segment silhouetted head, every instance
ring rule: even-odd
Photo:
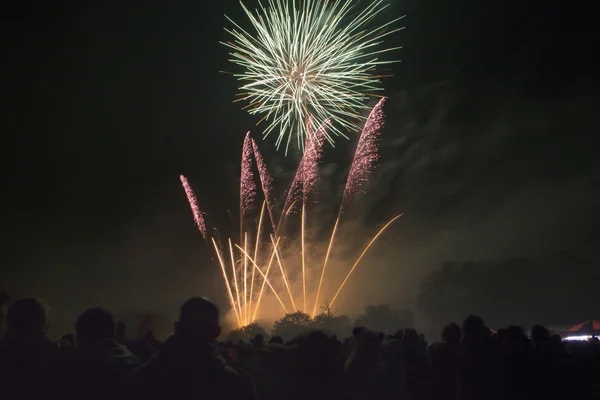
[[[403,349],[415,349],[417,345],[418,341],[418,334],[416,330],[411,328],[406,328],[405,330],[404,328],[404,333],[401,341]]]
[[[544,327],[540,325],[535,325],[534,327],[533,325],[531,332],[531,336],[533,341],[536,346],[541,345],[539,344],[550,342],[551,338],[550,336],[550,332]]]
[[[332,343],[329,337],[324,332],[317,330],[313,330],[304,333],[302,337],[298,339],[298,365],[300,372],[304,375],[308,375],[315,378],[324,379],[328,378],[334,370],[334,365],[336,353],[336,348]]]
[[[357,338],[362,335],[366,333],[368,331],[367,328],[360,326],[358,327],[353,328],[352,333],[353,337]]]
[[[455,323],[451,322],[443,328],[441,337],[443,341],[449,344],[453,345],[457,345],[460,343],[461,335],[462,335],[461,328]]]
[[[466,318],[463,323],[463,344],[471,346],[476,345],[483,343],[490,337],[491,333],[488,328],[486,328],[482,318],[473,315]]]
[[[404,330],[402,329],[400,329],[393,335],[396,340],[401,341],[404,334]]]
[[[463,323],[463,333],[466,335],[477,335],[482,333],[485,328],[484,322],[483,322],[482,318],[477,316],[471,315],[466,318]]]
[[[77,342],[81,345],[91,341],[107,339],[111,339],[115,337],[115,333],[116,325],[114,316],[109,312],[102,308],[93,308],[84,312],[78,319],[75,326]]]
[[[264,343],[264,337],[262,334],[258,333],[258,335],[257,333],[252,341],[252,344],[256,347],[261,347]]]
[[[219,322],[219,308],[210,300],[203,297],[194,297],[187,301],[181,306],[179,320],[175,324],[175,332],[177,336],[191,337],[208,342],[215,340],[219,336],[221,329]]]
[[[508,329],[506,338],[506,342],[510,347],[515,348],[522,349],[523,346],[530,344],[529,340],[528,340],[523,327],[512,325],[510,325]]]
[[[117,321],[116,326],[116,336],[121,338],[125,337],[126,327],[125,323],[121,321]]]
[[[6,322],[9,329],[14,333],[21,335],[32,337],[42,335],[46,330],[47,324],[46,306],[42,300],[34,298],[26,298],[17,300],[10,305],[7,311],[6,318]]]
[[[269,343],[271,343],[283,345],[284,343],[282,337],[280,336],[274,335],[276,336],[271,337],[271,340],[270,338]]]
[[[514,325],[509,325],[508,330],[509,339],[518,340],[520,340],[526,337],[525,332],[523,327]]]

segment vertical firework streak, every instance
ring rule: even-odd
[[[180,175],[180,180],[185,192],[192,211],[194,220],[197,227],[204,239],[208,238],[207,237],[207,230],[205,220],[205,212],[200,211],[197,200],[196,196],[189,183],[187,179],[184,175]]]
[[[268,275],[272,265],[272,263],[275,257],[275,250],[280,242],[278,237],[276,242],[271,235],[271,240],[273,248],[266,271],[263,275],[259,268],[258,270],[263,277],[263,281],[256,304],[255,310],[254,311],[252,321],[256,321],[256,317],[260,304],[265,286],[267,282],[277,297],[285,312],[287,315],[287,311],[283,303],[277,295],[273,288],[271,286],[268,280]]]
[[[301,224],[301,250],[302,272],[302,276],[303,298],[303,312],[307,313],[306,300],[306,282],[305,259],[305,204],[304,201],[302,205]]]
[[[242,322],[239,314],[236,307],[234,298],[226,271],[224,262],[223,258],[214,238],[211,238],[214,248],[215,252],[217,255],[219,263],[221,267],[223,277],[229,297],[229,299],[237,319],[239,325],[241,326]]]
[[[338,222],[342,215],[344,206],[349,203],[354,196],[362,191],[373,171],[379,158],[378,147],[379,140],[384,118],[383,110],[384,98],[382,98],[372,110],[366,122],[360,137],[347,179],[335,226],[331,236],[328,248],[328,253],[334,241],[337,226]],[[314,318],[327,263],[329,257],[326,257],[319,282],[315,304],[312,314]]]
[[[303,303],[303,311],[306,312],[308,311],[306,303],[306,270],[305,233],[306,211],[306,206],[309,194],[313,192],[317,186],[319,178],[319,166],[322,156],[323,145],[326,132],[326,125],[329,121],[325,121],[321,127],[315,131],[312,124],[312,120],[309,119],[308,125],[309,125],[307,140],[305,147],[305,153],[300,165],[302,186],[302,202],[301,225],[301,249],[302,271]]]
[[[327,121],[315,131],[312,126],[312,122],[309,119],[308,123],[309,129],[309,133],[306,138],[305,151],[296,172],[284,204],[283,211],[279,219],[277,226],[274,230],[277,236],[282,224],[294,205],[298,200],[302,200],[302,267],[303,297],[304,311],[306,311],[306,284],[305,257],[304,238],[305,204],[310,193],[316,188],[319,178],[319,166],[322,156],[322,148],[324,141],[326,131]],[[278,256],[278,262],[284,275],[284,282],[287,282],[283,265],[283,260]]]
[[[287,314],[287,310],[280,297],[278,296],[277,292],[272,286],[268,279],[266,274],[263,274],[259,267],[242,248],[238,245],[235,246],[243,253],[243,256],[250,259],[250,261],[258,272],[263,276],[264,281],[270,288],[282,307],[285,313]],[[260,303],[257,303],[257,309],[259,304]],[[278,245],[274,244],[276,248],[276,246]]]
[[[315,302],[312,313],[312,318],[315,317],[322,284],[324,277],[326,268],[330,253],[333,243],[333,239],[336,233],[340,217],[338,217],[335,222],[327,250],[320,278],[317,293],[315,298]]]
[[[266,164],[262,155],[256,143],[252,138],[252,143],[254,154],[258,169],[259,173],[259,177],[261,185],[267,208],[273,229],[275,232],[275,226],[273,214],[272,188],[272,184],[273,180],[271,176],[268,171]]]
[[[377,164],[379,157],[378,147],[381,131],[384,121],[383,106],[386,98],[382,98],[371,111],[359,140],[355,155],[349,173],[343,195],[342,202],[340,209],[340,215],[344,205],[350,202],[353,197],[358,194],[364,192],[364,188]]]
[[[252,167],[252,157],[253,153],[252,140],[250,136],[250,132],[247,132],[243,143],[240,178],[240,242],[244,244],[244,248],[247,248],[247,237],[245,237],[243,229],[243,220],[246,213],[253,204],[256,194],[256,184],[254,180],[254,175]],[[242,312],[244,325],[247,325],[247,282],[246,278],[247,272],[247,260],[244,256],[243,269],[243,277],[244,281],[243,292],[243,302],[244,307]]]
[[[288,282],[287,275],[284,268],[280,254],[279,248],[276,246],[274,249],[275,254],[285,286],[288,292],[292,306],[292,307],[295,313],[297,310],[295,303],[294,298],[292,294],[290,286]]]
[[[327,121],[313,133],[312,122],[308,122],[310,134],[306,137],[305,151],[296,172],[287,194],[283,209],[288,211],[281,216],[278,225],[278,230],[280,224],[296,201],[307,196],[311,192],[315,189],[319,179],[319,166],[322,156],[322,149],[325,136]]]
[[[243,272],[244,286],[244,325],[248,325],[248,302],[247,273],[247,262],[248,258],[244,256],[244,268]],[[247,233],[245,233],[244,238],[244,252],[248,251],[247,250],[247,246],[248,238]]]
[[[256,195],[256,185],[254,179],[254,174],[252,168],[252,157],[253,151],[252,144],[252,140],[250,136],[250,132],[248,132],[245,137],[243,144],[241,165],[240,182],[240,242],[242,241],[243,229],[243,220],[245,213],[249,210],[253,203]]]
[[[230,257],[231,259],[233,278],[234,276],[234,282],[237,300],[238,310],[239,310],[240,318],[243,324],[242,311],[240,296],[240,293],[237,276],[237,272],[235,268],[236,264],[234,256],[232,244],[231,239],[228,239]]]
[[[259,247],[262,224],[264,213],[266,201],[263,201],[256,235],[256,241],[254,251],[254,255],[253,259],[257,261],[257,255]],[[253,295],[253,291],[255,279],[255,268],[252,268],[249,304],[249,311],[252,312]],[[254,321],[254,317],[251,321],[252,322]]]
[[[312,120],[309,120],[308,124],[309,124],[308,134],[305,146],[305,153],[303,156],[300,167],[301,174],[302,192],[303,197],[306,201],[308,195],[315,190],[319,181],[319,167],[323,153],[323,147],[327,131],[327,127],[330,121],[326,120],[318,129],[315,130],[312,124]]]

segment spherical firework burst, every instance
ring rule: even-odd
[[[229,18],[234,27],[226,31],[233,35],[233,41],[222,43],[232,49],[230,61],[244,67],[244,72],[235,75],[242,83],[238,100],[248,101],[246,108],[250,114],[261,115],[267,125],[264,131],[265,137],[278,127],[277,148],[285,141],[286,154],[294,135],[299,149],[304,146],[310,118],[315,126],[320,126],[328,119],[331,123],[326,139],[333,145],[333,136],[346,136],[344,132],[358,131],[362,111],[368,107],[366,101],[381,89],[380,80],[382,76],[378,69],[381,65],[396,62],[379,59],[381,55],[397,48],[381,48],[383,38],[401,29],[393,26],[402,17],[383,23],[374,22],[388,6],[383,0],[373,0],[365,2],[350,0],[267,0],[266,6],[259,2],[259,8],[253,12],[242,3],[241,4],[253,27],[253,32],[246,31]]]

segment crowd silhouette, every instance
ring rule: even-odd
[[[440,340],[429,344],[424,336],[411,328],[400,329],[390,336],[361,326],[353,328],[343,340],[322,330],[310,330],[286,342],[279,335],[268,338],[261,334],[236,342],[218,342],[221,333],[219,310],[214,303],[204,297],[195,297],[182,304],[171,336],[161,344],[150,331],[135,340],[127,338],[125,325],[104,308],[91,308],[80,315],[75,324],[73,334],[66,334],[56,343],[47,336],[47,306],[40,299],[30,298],[14,300],[0,317],[6,327],[0,340],[0,395],[4,399],[55,398],[66,399],[298,399],[357,399],[458,400],[533,399],[600,398],[600,342],[595,338],[582,342],[565,342],[542,326],[533,326],[530,338],[520,326],[510,326],[493,333],[479,316],[469,316],[459,325],[451,322],[442,329]]]

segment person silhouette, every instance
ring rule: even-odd
[[[221,331],[218,307],[209,299],[202,297],[194,297],[183,304],[180,309],[179,319],[174,326],[175,333],[166,341],[155,356],[145,365],[134,371],[128,384],[128,389],[133,397],[157,399],[190,399],[194,398],[252,400],[257,399],[251,377],[242,370],[228,366],[219,353],[216,340]]]
[[[35,395],[36,386],[42,369],[53,353],[55,344],[48,337],[46,333],[47,321],[47,308],[43,301],[35,298],[25,298],[13,302],[9,307],[6,315],[7,331],[0,341],[0,374],[2,390],[7,397],[24,398]]]
[[[129,375],[139,363],[139,358],[135,356],[124,346],[116,340],[116,323],[112,314],[101,308],[92,308],[84,312],[78,319],[75,326],[77,347],[66,347],[50,361],[44,374],[45,386],[49,394],[54,398],[82,398],[93,399],[116,398],[122,394],[125,377]]]

